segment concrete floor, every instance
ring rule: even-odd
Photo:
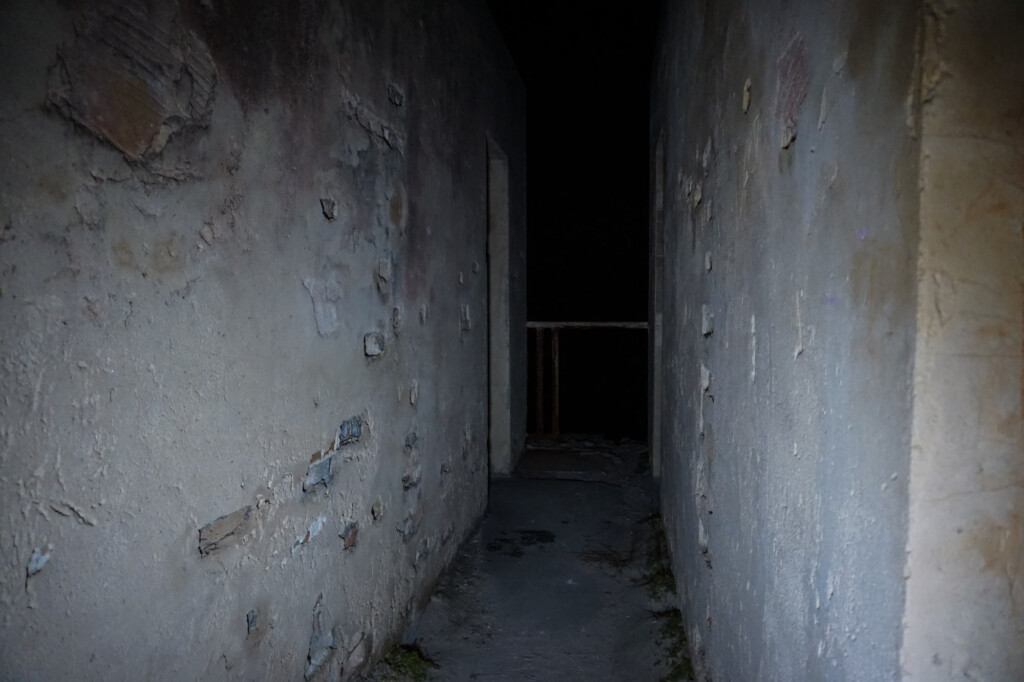
[[[524,457],[516,476],[491,482],[489,509],[478,531],[467,541],[424,610],[409,627],[405,637],[407,650],[388,658],[395,665],[380,664],[366,680],[629,680],[638,682],[689,678],[678,654],[683,648],[678,627],[671,626],[675,596],[652,588],[653,571],[666,570],[651,559],[659,518],[654,484],[643,462],[646,455],[642,446],[576,438],[558,443],[535,443]],[[402,673],[403,657],[415,668],[420,653],[438,667]]]

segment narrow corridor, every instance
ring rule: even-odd
[[[438,680],[553,681],[566,680],[654,682],[690,679],[682,634],[646,447],[634,441],[615,442],[594,437],[567,437],[559,442],[531,443],[514,477],[492,481],[488,508],[480,527],[463,546],[421,614],[404,635],[405,649],[395,648],[366,680]]]
[[[700,682],[1021,682],[1024,669],[1024,1],[1005,0],[642,0],[622,6],[575,0],[2,0],[0,17],[0,680],[352,682],[365,674],[452,680],[696,680]],[[603,433],[624,442],[526,442],[531,433]]]

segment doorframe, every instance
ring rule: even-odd
[[[651,458],[653,475],[658,478],[661,474],[662,459],[663,375],[663,338],[665,231],[664,209],[665,197],[665,134],[663,130],[658,135],[652,157],[650,202],[649,247],[648,374],[648,444]]]
[[[513,463],[511,423],[512,412],[511,408],[510,279],[510,196],[508,157],[489,136],[487,142],[486,208],[487,216],[488,324],[488,449],[491,476],[510,475]]]

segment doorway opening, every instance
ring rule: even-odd
[[[541,6],[512,0],[487,0],[528,92],[526,172],[529,198],[526,225],[526,319],[514,318],[512,333],[525,335],[526,367],[515,364],[513,378],[525,378],[527,451],[539,441],[578,435],[631,439],[646,446],[651,431],[649,375],[651,371],[650,266],[650,145],[649,88],[658,3],[642,3],[628,14],[598,10],[580,1]]]

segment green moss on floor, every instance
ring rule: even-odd
[[[430,671],[439,667],[436,663],[426,656],[417,645],[399,645],[390,650],[383,658],[383,662],[388,666],[395,677],[386,677],[385,680],[391,680],[395,682],[404,682],[408,681],[421,682],[427,680]]]
[[[646,575],[648,597],[656,601],[668,595],[676,595],[674,575],[671,568],[671,559],[661,516],[658,514],[651,517],[649,521],[651,531],[649,549],[647,557]]]
[[[694,671],[688,655],[688,648],[685,630],[679,609],[672,609],[655,615],[661,622],[660,631],[661,637],[659,643],[665,656],[669,669],[668,673],[662,677],[661,682],[686,682],[694,679]]]
[[[694,671],[690,660],[685,628],[683,624],[681,612],[677,607],[654,614],[660,622],[660,637],[658,642],[669,670],[660,682],[686,682],[694,679]],[[656,514],[649,521],[651,529],[646,569],[646,579],[648,596],[656,603],[676,594],[675,579],[672,570],[668,544],[661,516]]]

